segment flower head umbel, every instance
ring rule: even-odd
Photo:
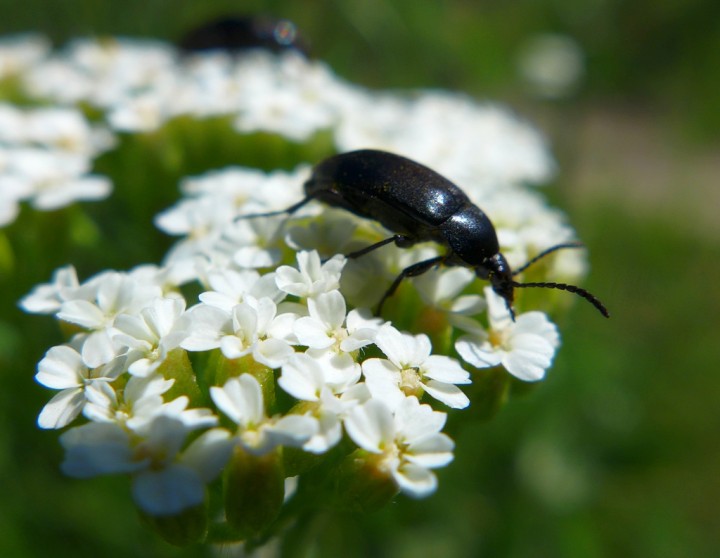
[[[182,53],[159,41],[78,39],[55,51],[37,37],[0,43],[0,96],[8,83],[23,103],[0,102],[0,268],[10,271],[19,252],[48,283],[28,287],[19,305],[26,312],[54,316],[65,338],[50,348],[37,366],[36,381],[54,392],[38,415],[40,428],[62,430],[63,472],[78,479],[118,473],[129,476],[135,503],[156,530],[170,542],[245,541],[249,552],[262,543],[309,524],[306,515],[318,508],[366,510],[386,504],[400,492],[419,499],[437,490],[436,469],[451,463],[456,444],[443,430],[448,414],[506,399],[502,386],[491,385],[477,369],[501,366],[522,381],[543,379],[559,346],[559,334],[549,316],[559,308],[548,299],[547,313],[529,309],[518,295],[514,322],[505,303],[450,246],[444,227],[400,199],[386,196],[393,171],[371,189],[369,174],[355,182],[321,163],[332,155],[361,148],[405,155],[447,177],[492,219],[501,250],[514,270],[548,247],[576,238],[561,212],[548,206],[539,192],[528,188],[552,177],[555,166],[541,134],[501,106],[442,91],[372,92],[341,80],[323,63],[292,53],[244,52]],[[566,256],[553,253],[522,273],[533,283],[577,279],[585,272],[583,256],[576,249]],[[79,271],[101,260],[116,266],[82,280],[73,265],[42,268],[43,261],[68,262],[76,258]],[[29,237],[48,246],[43,257],[24,250]],[[426,202],[442,208],[449,185]],[[152,233],[173,236],[172,247],[153,241]],[[414,186],[411,173],[392,187]],[[89,200],[101,205],[97,215],[82,205]],[[130,257],[144,264],[122,272]],[[411,161],[386,154],[389,165]]]

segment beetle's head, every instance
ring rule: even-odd
[[[489,281],[495,293],[504,299],[509,312],[514,322],[515,316],[514,311],[512,306],[514,297],[514,289],[517,284],[513,279],[513,273],[508,263],[503,255],[499,252],[494,255],[485,259],[483,263],[475,268],[476,275],[481,278]]]
[[[551,253],[564,248],[577,248],[583,246],[578,243],[567,243],[557,245],[547,249],[513,272],[503,255],[499,252],[492,256],[487,258],[479,265],[475,266],[476,276],[489,281],[495,293],[504,299],[512,320],[515,321],[515,314],[513,308],[514,288],[546,288],[562,290],[576,294],[589,301],[604,317],[609,317],[609,313],[599,299],[589,292],[577,286],[563,283],[547,282],[537,282],[521,283],[512,278],[517,275],[542,258]]]

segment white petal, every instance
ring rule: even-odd
[[[244,426],[248,424],[256,424],[264,420],[264,407],[262,391],[258,382],[254,377],[248,374],[244,374],[238,378],[230,378],[222,388],[214,386],[210,388],[211,397],[218,408],[237,424]]]
[[[312,453],[319,454],[324,453],[337,444],[342,439],[342,427],[340,419],[337,414],[329,412],[325,412],[321,414],[318,422],[319,428],[318,432],[314,435],[302,446],[304,450]]]
[[[295,352],[288,343],[279,339],[267,339],[257,342],[253,353],[253,358],[258,362],[272,368],[278,368],[288,360]]]
[[[88,376],[88,371],[83,361],[81,356],[76,350],[68,346],[63,345],[50,348],[44,358],[38,363],[38,372],[34,378],[41,384],[52,389],[64,389],[78,386],[82,384],[82,379]]]
[[[181,347],[190,351],[204,351],[214,349],[220,347],[220,339],[223,334],[231,330],[232,317],[230,313],[215,307],[206,304],[202,304],[192,308],[188,312],[190,327],[190,335],[181,343]]]
[[[344,323],[346,316],[346,305],[345,300],[339,290],[333,290],[333,291],[322,293],[312,298],[308,299],[308,307],[310,316],[325,324],[326,328],[333,331],[339,329]]]
[[[452,408],[459,409],[465,409],[470,403],[469,398],[455,385],[432,380],[424,384],[424,389],[430,396]]]
[[[62,304],[61,309],[56,316],[61,320],[76,324],[89,329],[96,329],[103,326],[105,322],[105,315],[96,305],[84,300],[71,300]]]
[[[130,472],[144,467],[147,461],[133,462],[133,451],[131,447],[128,433],[119,425],[115,423],[90,423],[68,430],[60,436],[60,441],[66,451],[66,455],[61,467],[64,473],[71,477],[82,478],[88,478],[104,474]]]
[[[328,328],[326,324],[315,318],[309,317],[303,317],[296,320],[293,326],[293,329],[300,344],[317,349],[324,349],[330,347],[334,342],[334,338],[328,334]]]
[[[514,345],[511,352],[505,355],[502,361],[503,366],[512,374],[523,381],[536,381],[541,380],[552,363],[555,348],[545,339],[535,334],[524,334],[513,338]]]
[[[421,498],[432,494],[437,488],[437,478],[432,472],[425,468],[411,463],[404,463],[397,471],[393,471],[393,477],[399,486],[401,491],[407,495],[416,498]]]
[[[223,337],[220,341],[220,348],[224,356],[228,359],[236,359],[246,355],[252,351],[253,347],[252,345],[247,345],[245,341],[235,336],[229,335]]]
[[[281,388],[297,399],[309,401],[318,401],[320,391],[325,383],[325,378],[321,367],[315,360],[304,354],[298,354],[296,353],[282,366],[282,373],[278,381]]]
[[[396,410],[394,419],[397,431],[402,433],[405,440],[410,443],[430,435],[438,433],[443,427],[447,418],[446,414],[441,412],[435,411],[427,404],[420,404],[415,396],[411,396],[406,398]]]
[[[421,439],[408,445],[405,456],[411,462],[426,468],[436,468],[445,466],[453,460],[454,441],[445,434],[439,433]]]
[[[205,483],[209,482],[218,476],[230,458],[235,443],[227,430],[216,428],[205,432],[188,447],[180,458],[179,462],[194,470]]]
[[[464,361],[478,368],[483,368],[498,366],[502,362],[503,351],[497,351],[483,337],[476,335],[464,335],[457,340],[455,344],[455,349]]]
[[[132,484],[132,495],[139,508],[149,515],[156,516],[175,515],[190,507],[198,505],[204,501],[205,493],[205,487],[201,479],[195,471],[183,465],[174,464],[161,471],[150,470],[144,471],[134,476]]]
[[[456,360],[446,356],[440,355],[431,355],[424,362],[422,368],[422,372],[425,377],[447,383],[458,384],[467,384],[471,383],[470,376],[468,372],[462,368]]]
[[[64,390],[55,395],[44,407],[39,416],[37,422],[39,427],[45,429],[57,429],[65,427],[73,421],[81,412],[85,402],[85,398],[83,390],[78,388]]]
[[[372,453],[382,453],[382,446],[386,443],[393,440],[395,435],[393,419],[390,409],[380,401],[372,399],[352,409],[345,421],[345,429],[352,440],[361,448]]]
[[[290,414],[283,417],[267,429],[275,443],[286,446],[300,447],[319,432],[320,426],[316,418],[309,416],[294,415]]]

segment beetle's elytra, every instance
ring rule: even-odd
[[[581,247],[580,243],[566,243],[549,248],[513,272],[500,250],[495,229],[487,215],[473,203],[460,188],[436,172],[414,161],[398,155],[378,150],[359,150],[329,157],[318,164],[304,185],[306,197],[286,210],[244,216],[245,218],[285,214],[291,214],[312,200],[317,200],[331,206],[347,210],[361,217],[378,221],[394,235],[346,256],[350,258],[359,257],[392,242],[399,247],[408,247],[418,242],[433,241],[447,248],[444,254],[414,264],[402,270],[380,301],[378,308],[379,314],[384,303],[395,291],[404,278],[417,276],[438,265],[463,266],[473,268],[477,276],[490,282],[494,291],[504,299],[514,320],[513,303],[515,288],[537,287],[564,290],[574,293],[589,301],[604,317],[610,317],[607,309],[594,295],[577,286],[560,283],[520,283],[512,278],[544,256],[560,249]]]

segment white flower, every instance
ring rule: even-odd
[[[328,364],[321,359],[314,358],[308,354],[296,353],[284,364],[278,384],[282,389],[297,399],[313,403],[313,416],[319,420],[320,430],[302,447],[307,451],[315,453],[323,453],[340,441],[342,434],[341,419],[357,404],[368,399],[370,394],[364,385],[356,383],[359,376],[359,365],[351,361],[349,368],[339,373],[339,367]],[[343,365],[349,364],[343,358]]]
[[[537,381],[542,379],[552,362],[556,349],[559,345],[559,335],[556,327],[544,313],[535,311],[521,314],[516,317],[516,321],[512,321],[504,300],[493,292],[490,287],[485,287],[485,294],[488,304],[489,331],[462,336],[455,342],[455,348],[463,360],[476,367],[483,368],[501,365],[514,376],[525,381]]]
[[[279,289],[289,294],[301,297],[314,297],[338,289],[341,273],[346,261],[343,256],[337,255],[322,264],[317,250],[297,252],[298,269],[288,266],[280,266],[276,272],[276,282]]]
[[[114,380],[125,370],[125,357],[119,357],[107,364],[96,368],[89,367],[78,352],[72,347],[63,345],[51,348],[38,365],[38,371],[35,377],[38,382],[48,388],[62,390],[45,405],[38,418],[38,424],[41,428],[52,429],[62,428],[70,423],[80,414],[87,401],[87,390],[100,383],[105,384]]]
[[[427,496],[436,490],[437,479],[430,469],[438,468],[447,465],[453,458],[453,441],[440,431],[445,424],[446,414],[435,411],[428,405],[419,403],[415,397],[407,397],[399,404],[394,413],[381,401],[372,399],[352,409],[344,422],[348,434],[359,447],[377,456],[379,469],[392,476],[402,492],[417,498]]]
[[[243,90],[238,99],[239,108],[235,126],[241,132],[260,130],[275,132],[296,141],[304,141],[317,130],[330,127],[336,117],[336,99],[341,96],[338,79],[321,63],[309,61],[301,55],[291,52],[280,55],[259,52],[247,57],[244,68],[245,81],[241,83]]]
[[[416,278],[414,282],[418,292],[424,302],[444,312],[450,324],[466,331],[474,331],[482,327],[471,317],[485,310],[486,306],[485,300],[478,294],[459,295],[465,288],[477,278],[471,269],[460,267],[452,267],[447,269],[434,269]]]
[[[38,285],[27,295],[21,299],[19,305],[25,311],[30,313],[49,314],[54,314],[59,310],[63,302],[74,297],[79,287],[79,283],[76,270],[71,264],[57,269],[53,274],[52,281],[49,283]]]
[[[12,158],[4,172],[4,180],[11,179],[19,182],[30,192],[28,196],[32,205],[37,209],[45,211],[58,209],[79,200],[98,200],[106,198],[113,188],[109,178],[88,174],[90,163],[86,156],[38,148],[18,148],[13,150]]]
[[[131,374],[138,376],[146,376],[153,372],[165,359],[170,351],[178,347],[183,339],[188,336],[188,326],[187,319],[183,319],[186,304],[184,298],[158,298],[135,315],[121,314],[114,320],[114,329],[118,332],[113,335],[114,341],[129,348],[130,352],[128,356],[130,363],[128,370]]]
[[[78,325],[88,330],[89,334],[83,334],[82,356],[90,366],[98,366],[111,360],[118,355],[122,347],[113,342],[112,337],[115,319],[120,314],[136,314],[155,299],[162,296],[162,289],[156,285],[140,283],[138,280],[118,272],[105,272],[92,278],[75,291],[75,297],[63,302],[57,316],[61,320]]]
[[[167,380],[157,373],[144,377],[132,376],[119,394],[109,383],[96,383],[86,389],[87,404],[83,410],[84,415],[90,420],[98,422],[116,422],[140,434],[145,433],[155,417],[162,415],[171,417],[183,423],[185,427],[191,430],[213,426],[217,423],[217,419],[208,408],[188,408],[189,400],[187,396],[180,396],[168,402],[164,402],[163,395],[174,385],[174,379]]]
[[[377,332],[375,343],[386,355],[388,359],[372,358],[364,361],[362,367],[366,382],[374,398],[379,398],[393,410],[409,395],[420,396],[424,392],[451,407],[460,409],[469,406],[469,399],[455,384],[467,384],[471,382],[469,373],[463,369],[457,361],[449,357],[441,355],[431,355],[431,344],[429,338],[423,334],[414,336],[400,332],[389,324],[384,324]]]
[[[217,407],[239,426],[238,437],[239,441],[246,450],[256,455],[263,455],[279,445],[300,447],[318,431],[318,421],[309,416],[291,415],[268,418],[265,414],[262,390],[256,378],[248,374],[244,374],[237,378],[230,378],[223,387],[210,387],[210,394]]]
[[[133,476],[132,491],[135,501],[142,511],[153,516],[175,515],[190,507],[201,504],[205,497],[205,484],[217,477],[229,459],[233,447],[229,432],[222,429],[211,429],[203,434],[182,451],[189,430],[181,421],[161,414],[152,421],[145,436],[138,439],[116,423],[90,423],[67,431],[59,438],[67,453],[61,469],[68,475],[79,478],[88,478],[104,474],[129,473]]]
[[[294,341],[292,334],[292,324],[296,318],[295,314],[285,313],[277,315],[277,308],[272,299],[265,297],[258,300],[246,294],[244,302],[236,305],[229,311],[205,304],[200,304],[188,312],[189,334],[182,343],[182,347],[191,351],[202,351],[219,348],[227,359],[236,359],[251,353],[256,361],[271,368],[276,368],[282,365],[293,352],[290,342]]]
[[[270,298],[277,305],[286,295],[277,288],[274,273],[269,273],[262,276],[254,270],[247,270],[237,271],[225,268],[208,271],[207,280],[212,290],[200,294],[199,299],[205,304],[216,307],[229,312],[235,306],[244,300],[246,294],[258,299],[265,297]]]
[[[516,184],[536,184],[545,182],[554,174],[555,167],[544,138],[531,126],[500,105],[486,102],[481,104],[463,95],[439,91],[417,91],[411,98],[390,94],[368,94],[356,97],[335,128],[335,140],[340,152],[363,148],[374,148],[403,154],[439,172],[462,188],[470,195],[472,189],[486,190]]]
[[[91,157],[111,147],[114,141],[111,133],[105,129],[91,126],[80,110],[68,107],[46,107],[23,109],[7,104],[0,104],[0,143],[30,147],[41,147],[49,151]]]
[[[346,316],[346,304],[343,296],[338,289],[308,298],[308,308],[309,316],[299,318],[294,325],[294,331],[300,344],[305,345],[312,349],[332,349],[336,352],[353,352],[373,342],[380,320],[372,320],[364,316],[361,311],[353,310]]]
[[[4,78],[13,74],[18,73],[38,62],[47,55],[51,47],[50,43],[47,38],[34,34],[23,34],[19,35],[11,36],[0,39],[0,79]]]

